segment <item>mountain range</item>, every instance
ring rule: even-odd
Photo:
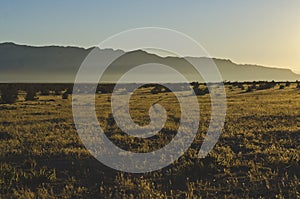
[[[78,69],[86,57],[95,47],[86,49],[77,47],[47,46],[37,47],[33,46],[21,45],[7,42],[5,43],[0,43],[0,82],[74,82]],[[222,76],[223,80],[232,81],[273,81],[291,81],[300,80],[300,75],[293,72],[289,69],[282,69],[257,65],[243,64],[237,64],[227,59],[222,59],[212,58],[217,66]],[[131,66],[146,63],[159,63],[171,66],[188,76],[190,80],[197,81],[202,81],[200,76],[196,75],[196,71],[190,68],[188,63],[184,58],[176,57],[163,57],[140,50],[127,52],[124,55],[112,63],[113,67],[107,71],[108,75],[119,77],[124,71],[128,70]],[[168,74],[163,72],[156,72],[150,70],[148,75],[151,74],[155,77],[160,76],[168,81]],[[123,51],[110,49],[98,49],[102,52],[115,55],[124,53]],[[209,58],[203,57],[195,57],[194,60],[202,63],[203,67],[207,67],[205,64]]]

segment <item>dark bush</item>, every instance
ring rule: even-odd
[[[50,93],[50,89],[46,88],[41,88],[41,95],[48,96]]]
[[[241,90],[245,90],[245,86],[244,88],[243,84],[237,84],[237,87],[241,89]]]
[[[160,85],[155,85],[153,89],[151,91],[152,94],[156,94],[166,92],[170,92],[170,91],[167,87]]]
[[[152,95],[153,94],[157,94],[161,92],[162,92],[161,88],[157,86],[156,86],[152,89],[151,90]]]
[[[198,88],[199,88],[200,84],[197,82],[192,82],[191,85],[192,86],[194,90]]]
[[[248,86],[246,90],[246,92],[252,92],[253,91],[253,87],[252,86]]]
[[[265,82],[267,83],[263,83],[259,84],[259,86],[255,89],[260,90],[269,89],[273,88],[276,84],[275,84],[271,82]]]
[[[62,99],[68,99],[69,94],[68,93],[66,90],[62,95]]]
[[[54,91],[54,95],[61,95],[62,91],[61,89],[55,89]]]
[[[72,94],[73,90],[73,89],[74,88],[70,87],[66,89],[68,90],[64,91],[68,94]]]
[[[18,98],[18,90],[16,86],[12,85],[3,85],[1,88],[1,101],[2,103],[6,103],[10,104],[15,103]]]
[[[209,94],[209,89],[206,87],[202,89],[200,88],[194,89],[195,94],[198,95],[202,95]]]
[[[32,101],[37,99],[36,94],[37,91],[33,88],[29,88],[31,89],[27,89],[26,93],[27,91],[25,98],[26,101]]]
[[[112,93],[114,89],[115,85],[116,84],[99,84],[97,88],[97,92],[106,93]]]
[[[279,88],[280,89],[284,89],[285,88],[284,85],[280,85]]]

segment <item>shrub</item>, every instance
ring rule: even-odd
[[[56,88],[54,91],[54,95],[61,95],[62,91],[61,90]]]
[[[151,91],[152,94],[156,94],[164,92],[170,92],[170,90],[164,86],[160,85],[155,85],[155,86]]]
[[[46,88],[41,88],[41,95],[48,96],[50,93],[50,89]]]
[[[271,82],[266,82],[268,83],[263,83],[259,84],[259,86],[255,89],[259,90],[270,89],[274,87],[275,85],[275,84]]]
[[[31,85],[27,85],[23,87],[23,89],[26,93],[25,100],[28,101],[32,101],[38,99],[37,95],[36,97],[38,89]]]
[[[34,89],[29,89],[26,91],[27,93],[25,97],[25,100],[28,101],[32,101],[37,99],[36,94],[36,90]]]
[[[68,93],[66,90],[62,95],[62,99],[68,99],[69,94]]]
[[[289,87],[291,83],[287,81],[285,85],[287,87]]]
[[[99,84],[97,87],[97,92],[106,93],[112,93],[114,89],[115,85],[113,84]]]
[[[241,90],[245,90],[245,86],[244,88],[243,84],[237,84],[237,87],[241,89]]]
[[[73,90],[73,88],[72,87],[68,87],[66,91],[64,91],[68,94],[72,94]]]
[[[280,89],[284,89],[284,85],[280,85],[279,88]]]
[[[1,87],[1,99],[2,103],[6,103],[10,104],[15,103],[18,98],[18,89],[13,85],[5,85]]]
[[[153,94],[157,94],[162,91],[157,87],[153,87],[155,88],[151,89],[151,93]]]
[[[198,88],[199,88],[200,84],[197,82],[192,82],[191,84],[194,90]]]
[[[253,91],[253,87],[252,86],[248,86],[246,90],[246,92],[252,92]]]
[[[198,95],[204,95],[209,93],[209,89],[206,87],[202,89],[200,88],[194,89],[195,94]]]

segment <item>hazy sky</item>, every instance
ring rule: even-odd
[[[236,0],[184,1],[170,0],[160,1],[156,0],[148,1],[137,0],[119,1],[102,1],[96,0],[92,1],[74,0],[52,0],[48,1],[32,0],[21,1],[1,0],[0,5],[0,42],[11,41],[22,44],[39,45],[73,45],[87,47],[96,45],[108,37],[121,31],[133,28],[148,26],[156,26],[174,29],[182,32],[192,37],[204,46],[212,57],[228,58],[238,63],[255,63],[269,66],[286,67],[300,73],[300,0],[285,0]]]

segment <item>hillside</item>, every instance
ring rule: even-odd
[[[50,46],[38,47],[19,45],[12,43],[2,43],[0,46],[0,82],[73,82],[75,78],[77,70],[84,59],[93,48],[86,49],[77,47],[72,47]],[[220,71],[224,80],[235,81],[257,81],[259,80],[292,81],[300,79],[300,75],[294,73],[288,69],[282,69],[267,67],[256,65],[244,65],[233,63],[232,61],[223,59],[213,59]],[[112,63],[113,67],[106,72],[109,74],[118,76],[123,72],[129,69],[131,65],[135,65],[152,62],[164,64],[172,66],[176,69],[183,73],[193,80],[201,81],[201,78],[195,74],[195,70],[190,69],[189,64],[185,59],[176,57],[168,57],[164,58],[159,56],[142,51],[127,52],[129,53]],[[205,63],[208,58],[193,58],[200,62],[205,67],[206,67]],[[165,77],[169,74],[159,73],[156,70],[153,75],[158,76]],[[120,53],[120,50],[104,49],[109,53]]]

